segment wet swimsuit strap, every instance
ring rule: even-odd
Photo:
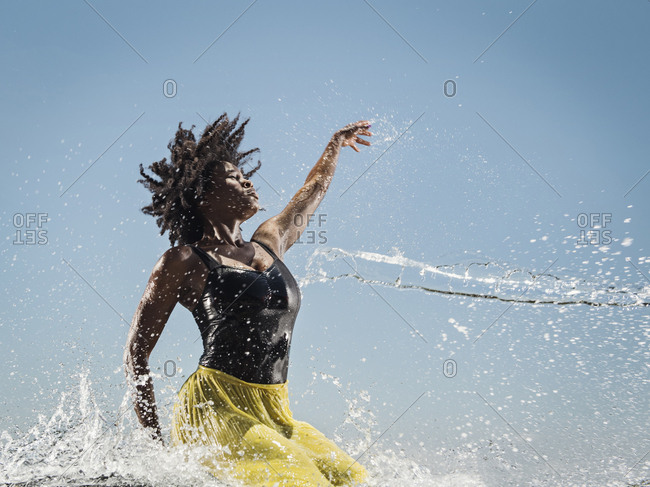
[[[197,254],[208,268],[209,269],[211,270],[218,265],[215,261],[215,259],[211,257],[202,249],[197,246],[191,246],[196,252]]]
[[[264,248],[275,260],[280,260],[278,256],[265,244],[255,239],[251,239],[251,242],[254,242],[258,244]]]
[[[190,246],[195,250],[201,259],[206,265],[210,270],[214,267],[219,265],[214,258],[213,258],[202,249],[199,246]],[[251,241],[256,243],[262,247],[276,260],[280,260],[278,256],[265,244],[255,239],[251,239]]]

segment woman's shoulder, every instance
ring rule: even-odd
[[[279,234],[278,230],[273,218],[271,218],[258,227],[258,228],[251,237],[251,242],[255,242],[264,246],[265,250],[270,249],[277,256],[281,259],[283,258],[284,250],[281,246],[281,242],[278,236]]]
[[[164,252],[157,262],[156,267],[167,272],[175,273],[185,273],[193,267],[196,266],[199,259],[191,245],[178,245],[170,248]]]

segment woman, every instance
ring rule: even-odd
[[[156,217],[162,234],[168,230],[172,247],[157,261],[133,320],[125,350],[126,369],[135,385],[135,410],[140,423],[162,442],[148,358],[177,302],[192,312],[199,327],[205,348],[198,367],[181,388],[172,423],[172,443],[204,446],[202,460],[216,475],[223,476],[225,464],[229,475],[250,485],[313,486],[349,485],[365,480],[366,470],[310,424],[293,419],[288,402],[287,379],[289,350],[293,325],[301,302],[297,283],[281,259],[299,237],[327,191],[342,147],[349,146],[359,153],[356,144],[371,145],[359,136],[371,136],[366,120],[351,124],[336,132],[302,186],[281,213],[261,223],[248,243],[242,237],[240,225],[260,210],[257,193],[248,179],[261,165],[243,174],[241,168],[258,149],[238,152],[248,119],[238,126],[239,115],[232,121],[224,114],[207,127],[197,144],[191,129],[183,130],[180,124],[173,145],[170,141],[171,161],[154,162],[149,168],[160,180],[150,177],[140,164],[141,181],[153,194],[152,203],[142,211]]]

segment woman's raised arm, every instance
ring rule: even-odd
[[[332,180],[337,164],[340,151],[342,147],[349,146],[359,153],[356,143],[368,146],[371,144],[359,136],[372,136],[368,129],[370,125],[368,121],[361,121],[347,125],[336,132],[332,137],[321,156],[308,175],[303,185],[293,197],[281,213],[262,223],[251,239],[260,239],[274,245],[278,255],[282,256],[300,236],[306,227],[311,216],[316,210],[323,198]]]
[[[134,407],[139,421],[145,428],[149,428],[153,438],[162,441],[161,432],[157,413],[152,380],[149,367],[149,357],[161,334],[179,298],[186,274],[185,255],[189,251],[180,247],[175,247],[168,250],[157,262],[152,272],[146,288],[133,318],[125,349],[124,360],[128,380],[131,380],[135,388]]]

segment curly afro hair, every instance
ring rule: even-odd
[[[168,147],[171,153],[171,162],[167,162],[167,157],[147,167],[160,181],[147,174],[142,164],[138,165],[143,179],[137,180],[153,193],[151,204],[142,208],[142,212],[156,217],[156,222],[160,229],[160,236],[169,231],[169,239],[172,246],[190,244],[199,241],[203,235],[203,223],[197,207],[208,188],[210,177],[216,165],[227,161],[240,168],[250,160],[252,153],[259,152],[258,147],[241,153],[238,149],[245,133],[245,127],[250,119],[246,119],[238,128],[239,114],[231,121],[224,112],[215,122],[207,125],[197,144],[193,132],[194,124],[190,130],[182,129],[182,121],[179,125],[174,140],[169,142]],[[262,166],[259,160],[255,168],[242,174],[248,179]]]

